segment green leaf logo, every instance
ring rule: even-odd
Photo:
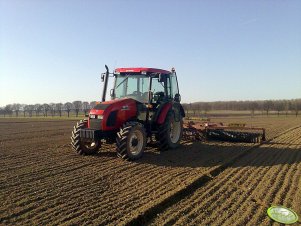
[[[292,210],[288,208],[281,206],[271,206],[267,211],[268,216],[275,221],[280,222],[278,223],[288,224],[292,224],[298,221],[298,215]]]

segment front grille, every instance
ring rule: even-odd
[[[95,129],[100,130],[101,129],[101,125],[102,121],[101,119],[91,119],[90,117],[90,129]]]

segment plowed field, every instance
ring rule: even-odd
[[[127,162],[116,158],[114,146],[104,145],[101,152],[95,156],[79,156],[73,153],[69,145],[70,133],[75,121],[12,120],[0,119],[0,199],[0,224],[9,225],[48,225],[64,224],[93,225],[143,224],[148,223],[161,224],[165,223],[192,224],[216,224],[249,223],[253,225],[270,222],[265,213],[267,206],[271,203],[285,205],[294,208],[300,215],[300,202],[301,152],[300,147],[301,121],[297,118],[256,118],[251,121],[253,126],[266,126],[268,139],[279,136],[265,144],[259,145],[221,142],[183,143],[181,147],[175,150],[159,153],[156,148],[148,147],[143,158],[135,162]]]
[[[158,225],[166,225],[170,224],[183,225],[223,225],[269,225],[271,221],[266,214],[267,208],[271,205],[283,205],[293,208],[297,213],[301,214],[301,127],[298,128],[282,135],[268,143],[254,149],[248,154],[234,163],[204,186],[200,188],[179,202],[169,207],[155,219],[152,223]]]

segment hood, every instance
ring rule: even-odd
[[[90,114],[95,114],[100,115],[98,114],[103,114],[103,113],[106,109],[110,108],[110,111],[114,110],[118,110],[122,109],[123,106],[127,106],[128,107],[130,105],[135,104],[136,101],[130,98],[124,98],[122,99],[118,99],[102,102],[98,104],[92,109],[91,108]]]

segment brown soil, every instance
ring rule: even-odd
[[[266,206],[271,203],[282,204],[292,207],[299,213],[301,211],[297,205],[300,201],[300,172],[301,168],[300,137],[301,129],[295,129],[280,136],[269,144],[265,144],[251,150],[253,144],[228,143],[224,142],[183,143],[181,148],[159,154],[156,148],[149,147],[141,160],[134,162],[126,162],[116,157],[114,146],[104,145],[101,152],[95,156],[79,156],[73,153],[69,145],[70,133],[75,121],[0,120],[0,199],[0,224],[11,225],[22,225],[91,224],[102,225],[154,223],[154,224],[173,223],[219,224],[224,223],[229,225],[234,222],[249,223],[255,225],[261,222],[269,222],[265,213]],[[301,125],[300,119],[285,119],[252,119],[252,124],[266,126],[269,139],[296,125]],[[255,216],[248,219],[250,212]]]
[[[157,225],[242,225],[269,225],[273,223],[266,214],[267,208],[273,205],[283,205],[294,209],[297,213],[301,213],[301,140],[301,126],[299,128],[284,134],[266,144],[254,149],[247,155],[237,161],[205,185],[196,190],[191,194],[177,203],[168,207],[150,223]]]

